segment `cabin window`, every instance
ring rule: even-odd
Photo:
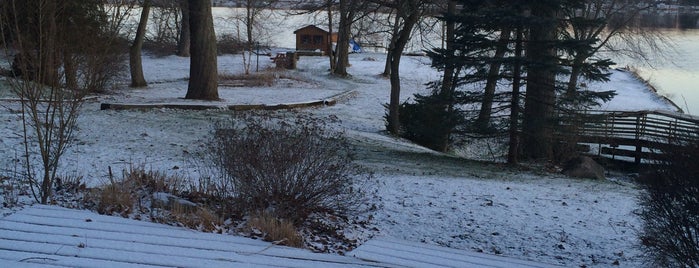
[[[321,45],[323,40],[323,36],[321,35],[314,35],[313,38],[313,44],[316,45]]]
[[[301,35],[301,44],[311,44],[311,35]]]

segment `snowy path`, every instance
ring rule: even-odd
[[[357,258],[328,254],[313,253],[306,250],[273,245],[266,242],[235,236],[204,233],[176,227],[109,216],[100,215],[87,211],[73,210],[52,206],[35,205],[19,211],[0,220],[0,267],[553,267],[541,264],[485,254],[474,253],[388,238],[371,240],[349,254]]]

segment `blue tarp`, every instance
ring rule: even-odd
[[[352,52],[357,53],[358,53],[362,52],[361,48],[357,42],[356,43],[354,39],[351,39],[350,42],[350,47]]]

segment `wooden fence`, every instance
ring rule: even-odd
[[[699,142],[699,117],[666,111],[590,111],[583,114],[567,117],[563,120],[564,124],[559,130],[559,135],[564,141],[573,142],[588,147],[597,146],[596,154],[614,159],[619,155],[622,159],[633,159],[634,163],[639,164],[663,159],[663,152],[691,142]]]

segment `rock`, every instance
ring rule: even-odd
[[[579,156],[572,159],[566,163],[562,173],[568,176],[580,178],[599,179],[605,179],[605,172],[603,167],[596,162],[592,158],[585,156]]]
[[[151,207],[156,208],[161,208],[167,210],[172,211],[176,209],[184,213],[190,213],[196,211],[197,207],[197,204],[177,196],[168,193],[162,192],[157,192],[152,194],[151,199]]]

